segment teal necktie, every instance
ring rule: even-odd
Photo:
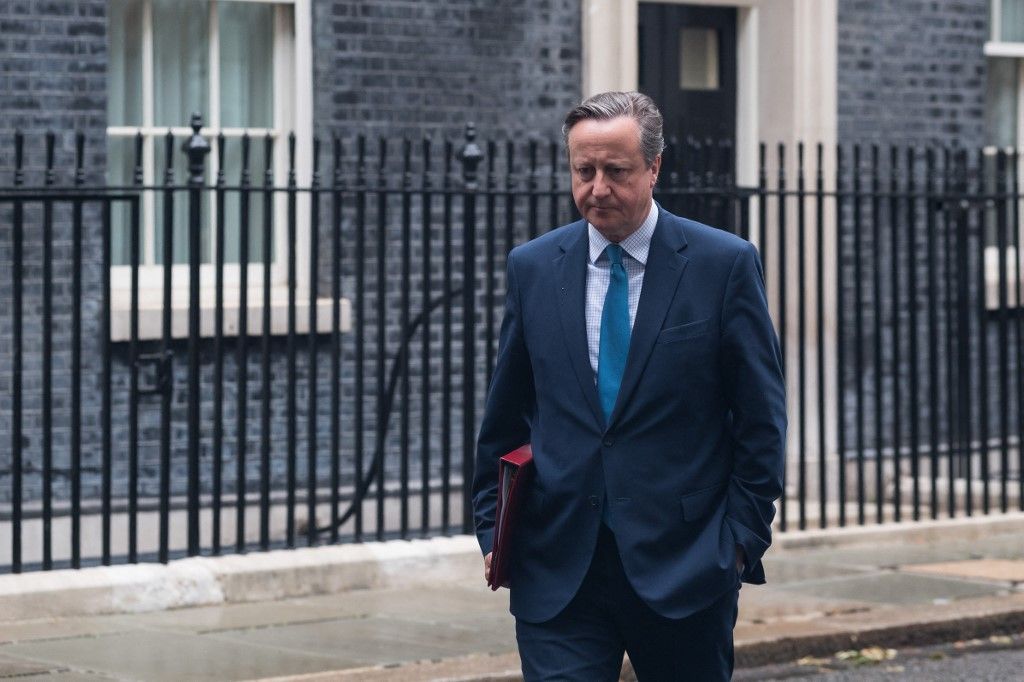
[[[626,362],[631,332],[628,301],[628,281],[626,272],[622,262],[622,247],[616,244],[611,244],[604,250],[610,262],[610,278],[602,312],[600,332],[597,383],[600,400],[606,420],[610,418],[619,390]]]

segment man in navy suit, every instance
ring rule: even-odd
[[[640,680],[729,680],[733,667],[733,635],[740,582],[764,583],[761,557],[769,546],[773,504],[781,493],[786,419],[780,351],[770,318],[756,248],[736,236],[668,213],[652,200],[663,151],[662,118],[652,100],[641,93],[604,93],[588,99],[568,113],[563,129],[571,169],[573,197],[583,220],[558,228],[511,251],[507,263],[507,296],[498,357],[479,436],[474,489],[476,528],[488,573],[493,539],[498,457],[524,443],[531,442],[536,470],[510,564],[510,600],[526,680],[616,680],[626,651]]]

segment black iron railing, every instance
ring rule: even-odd
[[[9,274],[0,291],[0,377],[6,387],[0,414],[0,570],[16,571],[376,539],[470,532],[468,484],[479,411],[493,365],[503,302],[505,254],[516,244],[576,217],[559,142],[478,141],[471,125],[461,142],[332,139],[327,171],[321,141],[312,141],[310,177],[299,180],[295,139],[216,138],[211,149],[196,118],[191,136],[162,138],[164,167],[147,171],[145,142],[137,137],[128,184],[90,186],[83,171],[84,139],[79,135],[63,178],[52,135],[39,151],[16,137],[13,181],[0,190],[0,242]],[[672,140],[655,197],[668,209],[750,238],[761,250],[769,301],[785,353],[791,425],[781,529],[1005,511],[1024,505],[1020,441],[1024,430],[1017,154],[851,146],[761,149],[752,167],[729,143]],[[188,178],[175,177],[175,155],[188,157]]]

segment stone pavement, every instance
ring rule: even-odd
[[[10,585],[30,576],[4,576],[0,588],[0,678],[60,680],[366,680],[518,680],[512,617],[507,614],[507,592],[487,591],[480,573],[480,557],[463,549],[442,561],[431,559],[422,579],[405,587],[402,572],[416,570],[394,558],[383,573],[336,581],[331,591],[314,580],[303,595],[301,581],[277,569],[218,584],[227,598],[209,605],[131,613],[102,613],[114,602],[90,601],[52,590],[33,593],[12,602]],[[766,560],[769,585],[743,587],[736,633],[738,666],[751,666],[876,645],[893,648],[1024,631],[1024,514],[994,519],[927,523],[915,527],[782,534]],[[268,585],[275,581],[293,583],[276,599]],[[244,586],[263,601],[244,602]],[[259,556],[233,557],[233,562],[260,561]],[[145,608],[122,600],[123,611]],[[32,604],[47,617],[31,617]]]

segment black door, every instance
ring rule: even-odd
[[[676,136],[682,141],[690,137],[702,140],[708,138],[718,141],[735,139],[737,82],[736,35],[737,12],[735,8],[641,2],[639,6],[639,89],[653,98],[665,116],[665,137]]]

